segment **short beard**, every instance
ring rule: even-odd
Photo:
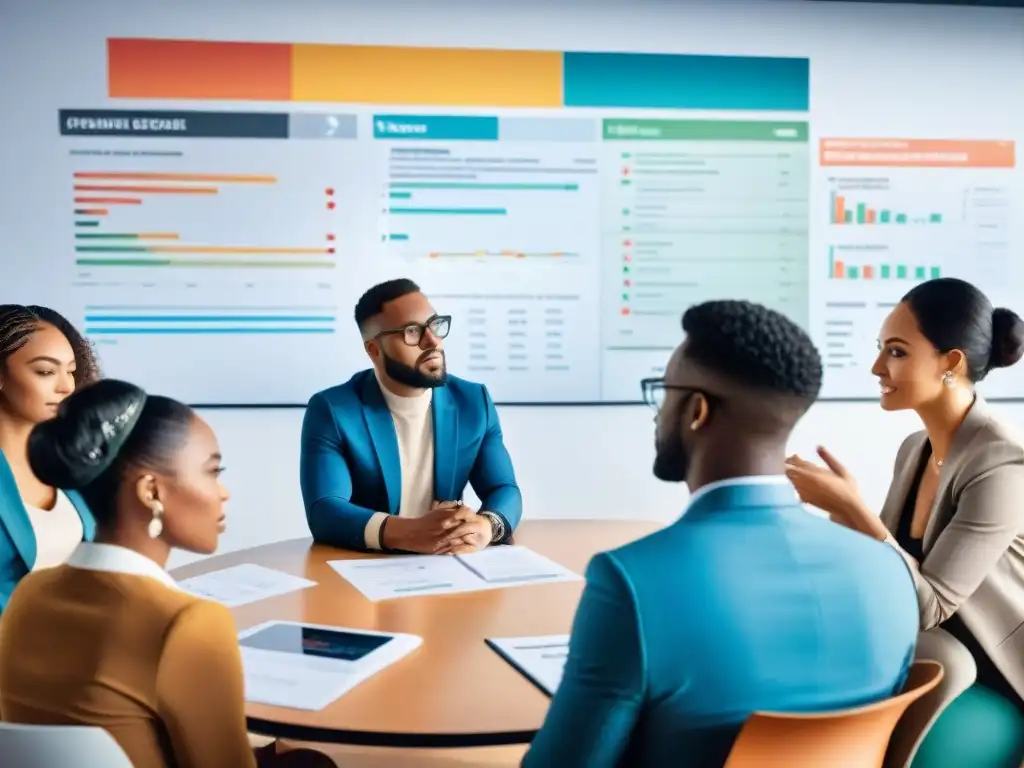
[[[668,436],[663,443],[656,443],[656,454],[653,466],[653,473],[657,479],[673,483],[686,482],[689,468],[689,458],[682,441],[682,437],[677,430]]]
[[[418,389],[430,389],[445,386],[447,382],[446,358],[443,350],[434,350],[441,356],[441,369],[435,374],[427,374],[417,367],[409,366],[390,357],[382,351],[382,355],[385,373],[394,381],[402,385]]]

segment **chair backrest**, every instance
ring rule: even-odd
[[[939,627],[919,633],[915,655],[917,660],[932,660],[940,663],[944,671],[942,679],[936,687],[919,698],[908,707],[895,727],[886,753],[885,768],[910,768],[917,752],[931,728],[948,706],[976,682],[977,674],[976,662],[970,651],[952,635]]]
[[[3,765],[16,766],[20,768],[133,768],[130,761],[118,744],[108,732],[97,727],[31,725],[0,723],[0,753]]]
[[[943,676],[942,664],[931,661],[917,661],[912,666],[902,693],[888,699],[860,707],[832,712],[796,714],[761,712],[754,713],[745,723],[731,751],[725,768],[763,768],[770,765],[786,766],[790,768],[881,768],[889,741],[896,723],[910,704],[937,686]]]

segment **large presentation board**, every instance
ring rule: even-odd
[[[451,372],[486,383],[498,403],[597,403],[637,401],[640,378],[658,374],[681,337],[680,316],[689,305],[712,298],[747,298],[779,309],[810,330],[827,363],[826,398],[876,397],[877,386],[870,376],[878,324],[912,284],[944,274],[968,278],[1013,307],[1024,285],[1013,227],[1019,187],[1015,133],[953,117],[927,131],[905,134],[883,109],[846,119],[842,94],[821,98],[837,68],[854,66],[862,77],[883,77],[866,61],[853,65],[836,56],[739,54],[722,32],[720,54],[588,52],[510,46],[458,47],[211,39],[199,25],[191,39],[162,34],[158,15],[142,37],[108,34],[95,22],[81,36],[86,59],[63,73],[75,87],[38,87],[49,117],[46,136],[26,135],[44,206],[8,225],[24,234],[33,266],[0,290],[4,301],[48,303],[66,312],[97,345],[106,373],[200,404],[298,404],[368,364],[351,316],[355,300],[375,282],[402,275],[417,280],[439,311],[455,318],[446,346]],[[990,384],[989,396],[1016,396],[1020,377]],[[814,32],[805,24],[789,37],[808,41]],[[1006,98],[990,109],[1023,109]],[[963,44],[973,57],[981,41]],[[921,72],[909,54],[903,66]]]

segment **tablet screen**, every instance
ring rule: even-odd
[[[341,630],[336,630],[289,624],[274,624],[240,640],[240,644],[244,647],[282,653],[297,654],[349,661],[358,661],[393,639],[387,636],[369,635]]]

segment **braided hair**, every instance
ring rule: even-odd
[[[34,333],[44,324],[52,325],[66,337],[73,350],[76,362],[74,377],[76,387],[91,383],[100,378],[100,368],[92,345],[64,316],[52,309],[36,305],[27,306],[7,304],[0,306],[0,368],[4,365],[9,357],[26,344]]]

